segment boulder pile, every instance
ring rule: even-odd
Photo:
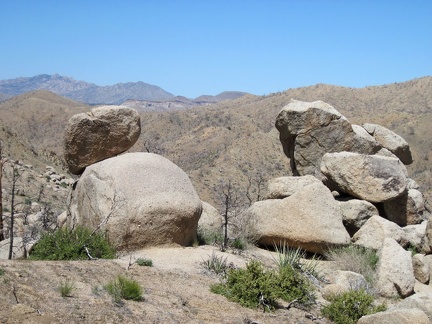
[[[323,253],[326,249],[351,243],[376,250],[380,258],[377,270],[380,293],[388,297],[406,297],[413,294],[416,282],[429,283],[432,271],[432,221],[425,207],[423,196],[414,180],[410,179],[405,165],[412,163],[412,155],[408,144],[404,139],[384,127],[372,124],[353,125],[333,107],[321,101],[309,102],[293,101],[282,109],[277,117],[276,122],[284,152],[289,159],[293,176],[281,177],[269,181],[267,199],[253,204],[246,212],[250,225],[259,236],[258,244],[269,246],[283,244],[313,252]],[[407,247],[419,253],[412,257],[410,252],[406,251]]]

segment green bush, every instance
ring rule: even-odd
[[[363,290],[350,290],[350,291],[333,296],[330,300],[330,304],[322,308],[322,314],[331,320],[336,324],[355,324],[360,317],[382,311],[386,310],[386,306],[382,304],[377,306],[373,305],[374,297]]]
[[[227,265],[227,258],[223,258],[222,256],[219,257],[213,252],[211,256],[209,256],[209,259],[203,261],[202,264],[206,269],[214,272],[217,274],[225,274],[228,266]]]
[[[5,272],[4,269],[0,268],[0,276],[4,275]]]
[[[255,308],[261,305],[267,310],[273,310],[277,305],[277,300],[280,299],[290,302],[296,299],[298,303],[307,306],[311,304],[314,300],[313,288],[309,281],[298,272],[290,267],[282,267],[277,270],[266,270],[259,261],[253,260],[247,264],[246,269],[232,269],[228,271],[225,282],[217,284],[211,286],[211,292],[223,295],[229,299],[249,308]]]
[[[219,231],[210,231],[206,230],[198,229],[197,236],[197,241],[198,245],[218,245],[222,244],[223,240],[223,236],[221,232]]]
[[[66,280],[61,282],[59,286],[59,290],[62,297],[70,297],[72,296],[71,293],[74,288],[74,283],[66,279]]]
[[[82,227],[78,227],[72,230],[66,229],[60,229],[54,232],[50,232],[44,233],[36,245],[35,245],[30,253],[30,258],[34,260],[80,260],[89,259],[85,249],[86,246],[92,258],[100,258],[111,259],[115,257],[115,252],[104,236],[98,233],[91,234],[90,230]]]
[[[121,275],[118,276],[118,277],[110,282],[103,287],[113,296],[115,302],[118,303],[123,299],[128,300],[138,301],[142,300],[142,289],[140,285],[135,280],[129,279]]]
[[[145,258],[139,258],[134,262],[136,263],[140,266],[146,266],[150,267],[154,265],[153,264],[152,260]]]

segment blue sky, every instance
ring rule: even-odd
[[[63,0],[41,1],[2,0],[0,6],[0,79],[7,79],[54,73],[102,85],[141,81],[159,86],[172,94],[194,97],[204,94],[215,95],[225,90],[238,90],[260,95],[320,83],[357,87],[407,81],[414,78],[432,75],[432,1],[408,0],[310,0],[296,1],[184,0],[111,1],[87,0]]]

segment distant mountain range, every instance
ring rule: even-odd
[[[0,80],[0,102],[17,95],[36,90],[47,90],[59,95],[84,103],[92,105],[101,104],[121,104],[126,101],[133,101],[135,105],[144,106],[150,102],[163,102],[162,106],[168,106],[172,100],[174,108],[174,102],[183,102],[180,109],[188,108],[193,106],[200,102],[213,103],[228,99],[234,99],[246,94],[242,92],[224,92],[216,96],[201,96],[195,99],[190,99],[183,97],[177,97],[157,86],[141,82],[118,83],[110,86],[100,86],[83,81],[78,81],[72,78],[63,76],[56,74],[52,75],[43,74],[32,77],[24,77],[6,80]],[[134,101],[146,101],[141,105]]]

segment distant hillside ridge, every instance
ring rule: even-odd
[[[52,75],[43,74],[32,77],[24,77],[6,80],[0,80],[0,98],[6,98],[37,90],[47,90],[67,98],[87,104],[93,105],[100,104],[120,104],[128,99],[151,100],[162,100],[174,98],[174,95],[157,86],[141,82],[136,82],[120,83],[109,86],[100,86],[83,81],[78,81],[72,78],[63,76],[56,74]]]
[[[221,101],[238,99],[243,96],[249,94],[245,92],[233,91],[225,91],[215,96],[209,95],[203,95],[198,97],[194,99],[190,99],[182,96],[177,96],[174,98],[162,100],[153,101],[145,100],[136,100],[130,99],[122,103],[122,105],[133,108],[141,112],[148,112],[157,111],[162,112],[183,110],[199,106],[204,106],[213,104],[221,102]]]

